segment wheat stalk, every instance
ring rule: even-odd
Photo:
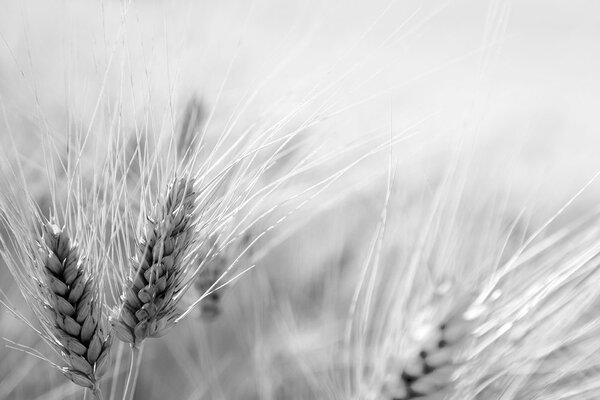
[[[197,195],[194,191],[194,180],[190,178],[176,178],[171,183],[164,198],[155,207],[155,215],[147,217],[146,231],[138,241],[137,252],[131,261],[131,274],[125,283],[120,305],[113,313],[110,320],[115,334],[119,339],[131,346],[131,362],[125,388],[124,398],[133,398],[142,357],[143,344],[146,338],[163,336],[175,323],[179,315],[177,306],[186,288],[184,280],[189,269],[186,264],[194,240],[196,200]]]

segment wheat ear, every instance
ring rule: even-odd
[[[472,335],[473,323],[465,319],[461,309],[449,315],[436,325],[421,331],[415,343],[418,347],[414,353],[401,364],[390,365],[379,398],[387,400],[408,400],[420,398],[437,399],[442,399],[452,391],[452,376],[460,364],[458,354],[464,341]]]
[[[39,250],[43,272],[41,278],[47,290],[46,302],[43,306],[50,318],[42,322],[48,324],[47,329],[55,339],[55,345],[67,365],[61,371],[76,384],[90,389],[99,397],[98,381],[108,363],[111,343],[111,338],[103,320],[102,304],[99,298],[99,291],[93,279],[84,269],[76,244],[70,241],[69,236],[55,224],[43,224],[43,233]]]
[[[193,181],[189,179],[176,179],[169,187],[164,201],[158,206],[154,217],[149,217],[145,233],[139,241],[138,253],[133,259],[132,275],[125,286],[120,308],[111,320],[116,336],[136,349],[147,337],[160,337],[176,321],[178,299],[187,269],[183,261],[193,240],[194,223],[193,219],[196,197],[193,187]]]

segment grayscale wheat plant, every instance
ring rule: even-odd
[[[85,212],[90,211],[74,196],[66,196],[75,203],[76,213],[69,213],[67,204],[66,209],[59,209],[60,202],[53,200],[52,216],[47,219],[31,198],[18,172],[6,165],[2,165],[2,184],[5,189],[0,198],[0,218],[7,234],[0,238],[2,246],[0,253],[34,315],[18,310],[4,302],[17,317],[29,325],[52,350],[52,354],[20,344],[14,346],[46,361],[76,384],[90,390],[96,397],[101,398],[100,381],[109,367],[112,337],[108,323],[108,316],[104,294],[102,255],[97,252],[95,232],[83,231],[88,217]],[[58,219],[66,220],[68,225],[59,225]]]

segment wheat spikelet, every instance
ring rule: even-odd
[[[97,383],[108,363],[111,343],[111,338],[103,320],[103,306],[99,299],[98,288],[92,277],[85,273],[76,244],[72,243],[68,235],[56,225],[48,223],[43,226],[43,235],[39,250],[42,265],[41,284],[45,285],[47,297],[43,307],[50,319],[44,321],[47,325],[47,330],[52,333],[55,340],[54,344],[68,366],[61,371],[76,384],[97,391]]]
[[[193,240],[194,222],[193,212],[195,208],[196,194],[193,190],[193,179],[175,179],[168,189],[164,202],[157,207],[156,215],[148,220],[146,232],[139,242],[138,252],[132,261],[133,265],[133,274],[125,286],[120,308],[111,321],[118,339],[137,347],[147,338],[160,336],[173,324],[177,316],[177,308],[178,298],[183,287],[183,279],[187,270],[183,261]]]

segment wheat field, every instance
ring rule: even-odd
[[[585,1],[492,0],[418,1],[113,1],[3,0],[0,10],[0,399],[241,399],[245,400],[328,399],[384,400],[419,399],[600,399],[600,312],[600,256],[598,129],[596,106],[600,103],[600,5]]]

